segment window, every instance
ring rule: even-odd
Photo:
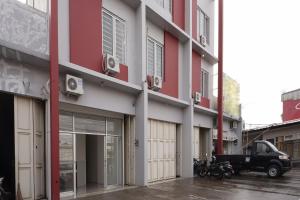
[[[206,37],[206,41],[208,45],[209,43],[209,36],[210,22],[209,17],[198,7],[197,13],[198,23],[198,36],[200,37],[202,35]]]
[[[43,12],[47,12],[48,4],[48,0],[18,0],[18,1],[27,5],[31,7],[41,11]]]
[[[256,153],[259,155],[267,154],[271,151],[270,147],[263,143],[257,143]]]
[[[155,0],[155,2],[163,8],[167,10],[171,13],[172,13],[172,0]]]
[[[209,73],[207,71],[203,70],[200,72],[202,73],[201,77],[202,83],[201,87],[202,89],[202,96],[208,98],[208,94],[209,78]]]
[[[103,23],[102,21],[103,27],[103,36],[102,34],[103,40],[103,51],[105,55],[109,54],[117,58],[118,58],[119,62],[125,64],[126,45],[125,26],[125,21],[114,15],[105,9],[103,12]]]
[[[151,76],[155,75],[160,77],[163,78],[163,45],[149,37],[148,36],[147,43],[147,74]]]

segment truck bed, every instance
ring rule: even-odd
[[[247,169],[248,167],[247,163],[247,159],[251,157],[250,156],[244,155],[216,155],[216,158],[217,162],[222,162],[229,161],[235,171],[244,170],[242,169]]]

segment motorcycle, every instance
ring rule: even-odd
[[[224,175],[225,178],[229,178],[230,179],[234,173],[233,167],[232,166],[229,161],[225,161],[227,162],[223,162],[222,165],[223,163]]]
[[[231,177],[234,173],[233,169],[229,162],[227,162],[217,163],[216,160],[215,156],[212,156],[212,159],[209,166],[208,165],[208,161],[207,154],[205,158],[205,159],[201,161],[196,161],[198,160],[194,159],[194,172],[198,174],[201,177],[207,176],[207,175],[216,177],[220,179],[223,179],[223,177],[227,178],[231,178]]]
[[[0,200],[9,200],[10,198],[10,193],[5,191],[3,187],[3,183],[4,179],[2,176],[0,179]]]

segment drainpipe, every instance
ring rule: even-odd
[[[58,2],[57,0],[51,0],[50,7],[50,66],[50,116],[51,150],[51,200],[60,200],[59,192],[60,194],[59,183],[59,94],[58,90],[59,86],[59,77],[58,54],[58,14],[57,10]]]
[[[223,0],[219,0],[218,28],[219,33],[218,34],[218,83],[218,129],[217,150],[217,154],[223,154]]]

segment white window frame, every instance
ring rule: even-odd
[[[124,62],[121,62],[119,59],[120,64],[125,64],[126,66],[127,60],[127,32],[126,21],[113,13],[110,11],[104,8],[103,9],[101,18],[102,17],[103,19],[103,15],[104,13],[112,17],[113,25],[113,46],[112,48],[113,54],[112,56],[116,58],[117,58],[116,51],[117,46],[116,37],[116,19],[124,24],[124,39],[125,37],[124,46]],[[102,28],[102,50],[103,48],[103,26]],[[104,52],[103,53],[104,55]]]
[[[202,13],[204,16],[204,22],[203,26],[205,26],[205,31],[204,36],[206,37],[206,41],[209,46],[210,40],[210,19],[208,15],[198,6],[197,7],[197,37],[199,41],[200,39],[200,33],[201,25],[200,14]]]
[[[201,69],[201,96],[207,98],[209,98],[209,72],[204,69]],[[205,94],[204,93],[204,88],[205,90],[204,84],[205,82],[204,77],[206,73],[207,75],[207,84],[206,88],[207,90]]]
[[[32,1],[32,6],[31,3],[29,1],[29,0],[18,0],[17,1],[28,6],[29,7],[30,7],[35,10],[45,13],[48,13],[49,4],[49,0],[46,0],[46,10],[42,10],[38,8],[35,7],[35,1],[37,0],[31,0],[30,1]]]
[[[154,64],[153,75],[157,75],[157,65],[156,67],[157,59],[157,46],[161,47],[162,49],[162,56],[161,54],[162,60],[162,64],[161,77],[160,77],[163,81],[164,79],[164,45],[149,36],[147,38],[147,46],[146,50],[147,54],[146,61],[147,59],[147,75],[149,75],[148,72],[148,40],[154,43]]]

